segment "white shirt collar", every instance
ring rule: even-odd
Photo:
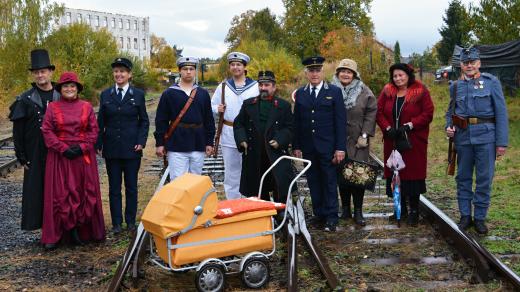
[[[129,83],[126,84],[126,85],[121,88],[123,88],[122,95],[124,97],[126,93],[127,92],[129,87]],[[116,83],[115,87],[115,91],[117,96],[119,86]]]
[[[324,81],[322,80],[319,84],[315,86],[316,88],[316,97],[317,97],[320,91],[323,86]],[[309,89],[310,91],[308,92],[312,93],[312,88],[314,87],[313,85],[309,83]]]

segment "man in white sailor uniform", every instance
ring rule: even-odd
[[[199,62],[198,58],[190,57],[182,57],[177,60],[181,80],[164,91],[158,104],[155,121],[156,129],[154,133],[156,141],[156,154],[160,157],[167,155],[171,181],[187,172],[197,174],[201,174],[204,163],[204,156],[213,153],[213,141],[215,133],[215,124],[211,107],[211,100],[207,90],[195,84],[196,68]],[[165,142],[165,135],[182,111],[184,113],[176,126]],[[191,104],[186,108],[187,101],[193,96]]]
[[[224,123],[220,140],[220,144],[223,156],[225,170],[224,179],[224,188],[227,199],[236,199],[242,197],[239,190],[242,165],[242,159],[241,154],[238,150],[234,139],[233,128],[233,121],[240,111],[243,101],[249,98],[259,96],[258,82],[246,77],[246,67],[250,60],[250,57],[243,53],[239,52],[231,52],[227,57],[229,65],[229,70],[232,77],[228,79],[217,87],[212,98],[212,108],[214,113],[224,112]],[[225,86],[224,93],[224,104],[222,101],[222,86]]]

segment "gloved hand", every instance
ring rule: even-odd
[[[64,156],[69,159],[74,159],[82,155],[83,153],[80,146],[76,144],[71,146],[66,150],[63,153]]]
[[[393,128],[388,129],[386,132],[388,137],[391,139],[395,140],[397,136],[398,133],[396,129],[392,127]]]
[[[269,142],[270,146],[274,148],[275,149],[277,149],[279,147],[279,143],[278,142],[274,140],[270,140]]]
[[[359,136],[357,140],[357,142],[355,146],[355,147],[359,149],[360,148],[366,148],[368,145],[368,136],[367,138],[363,138],[363,136]]]
[[[398,128],[397,133],[398,131],[398,135],[403,136],[405,132],[409,132],[411,129],[409,125],[407,124],[404,125]]]

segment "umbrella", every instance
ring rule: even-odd
[[[401,199],[400,184],[399,170],[403,169],[405,166],[405,164],[400,153],[396,150],[392,150],[389,158],[387,161],[386,166],[394,171],[393,173],[391,185],[393,194],[394,204],[394,209],[398,226],[400,226],[401,209],[401,205],[400,203]]]

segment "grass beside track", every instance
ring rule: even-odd
[[[520,201],[517,197],[520,193],[520,143],[520,97],[506,97],[509,116],[509,146],[505,156],[496,162],[496,169],[491,196],[491,203],[487,221],[490,228],[489,236],[499,237],[501,240],[493,240],[482,238],[481,243],[493,253],[500,254],[520,254]],[[426,196],[434,201],[436,205],[444,211],[458,223],[459,215],[456,198],[456,187],[454,178],[445,174],[447,159],[448,143],[445,137],[444,128],[445,121],[444,116],[449,101],[448,86],[440,84],[428,84],[435,106],[434,120],[430,128],[428,156],[428,192]],[[505,263],[514,269],[516,273],[520,273],[520,263],[505,259]]]

